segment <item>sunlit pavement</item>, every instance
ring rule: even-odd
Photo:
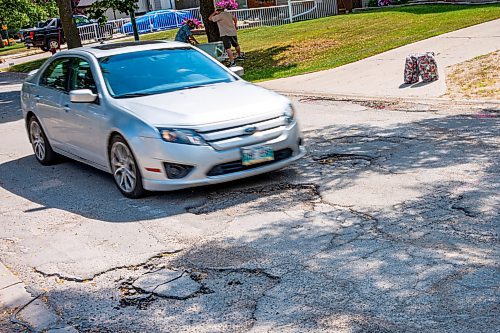
[[[33,157],[19,109],[19,85],[0,77],[0,260],[36,294],[44,293],[43,300],[62,322],[82,332],[455,332],[496,332],[499,326],[498,311],[500,279],[498,249],[499,161],[500,139],[499,107],[492,104],[419,104],[385,101],[335,101],[311,98],[295,99],[309,154],[303,160],[279,172],[229,184],[168,193],[156,193],[142,200],[122,198],[109,175],[87,166],[67,160],[49,168],[39,165]]]

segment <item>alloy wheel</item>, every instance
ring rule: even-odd
[[[135,190],[137,178],[137,173],[136,164],[133,156],[129,148],[124,143],[120,142],[115,142],[111,148],[111,164],[114,178],[117,184],[122,191],[129,193]]]
[[[58,41],[54,40],[50,40],[52,41],[49,41],[49,49],[55,48],[53,49],[55,49],[59,48],[59,44]]]
[[[36,156],[39,161],[43,161],[45,159],[46,151],[46,145],[40,126],[37,121],[32,121],[30,127],[30,134],[31,140],[33,147],[34,152]]]

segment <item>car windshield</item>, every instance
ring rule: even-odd
[[[163,93],[178,90],[193,88],[218,83],[231,82],[237,79],[205,55],[191,48],[176,48],[174,49],[159,49],[127,53],[100,58],[99,60],[104,79],[110,94],[115,98],[129,98]]]

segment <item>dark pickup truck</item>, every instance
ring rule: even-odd
[[[28,29],[23,31],[24,41],[27,48],[34,47],[39,47],[44,51],[48,51],[53,48],[57,49],[66,42],[63,31],[61,21],[59,18],[53,18],[48,20],[39,28]],[[77,27],[80,31],[81,29],[90,30],[97,41],[107,39],[111,39],[113,34],[113,26],[110,24],[106,24],[101,26],[89,20],[86,16],[80,15],[75,15],[73,18]]]

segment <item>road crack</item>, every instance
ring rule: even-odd
[[[149,258],[145,261],[139,264],[116,266],[102,271],[95,274],[88,278],[70,277],[60,273],[47,273],[40,269],[35,267],[33,271],[45,277],[55,277],[59,279],[64,281],[81,283],[85,282],[89,282],[100,276],[117,270],[126,269],[136,269],[140,267],[148,266],[149,262],[156,259],[159,259],[165,256],[170,255],[176,254],[182,251],[182,249],[178,250],[161,252]]]

